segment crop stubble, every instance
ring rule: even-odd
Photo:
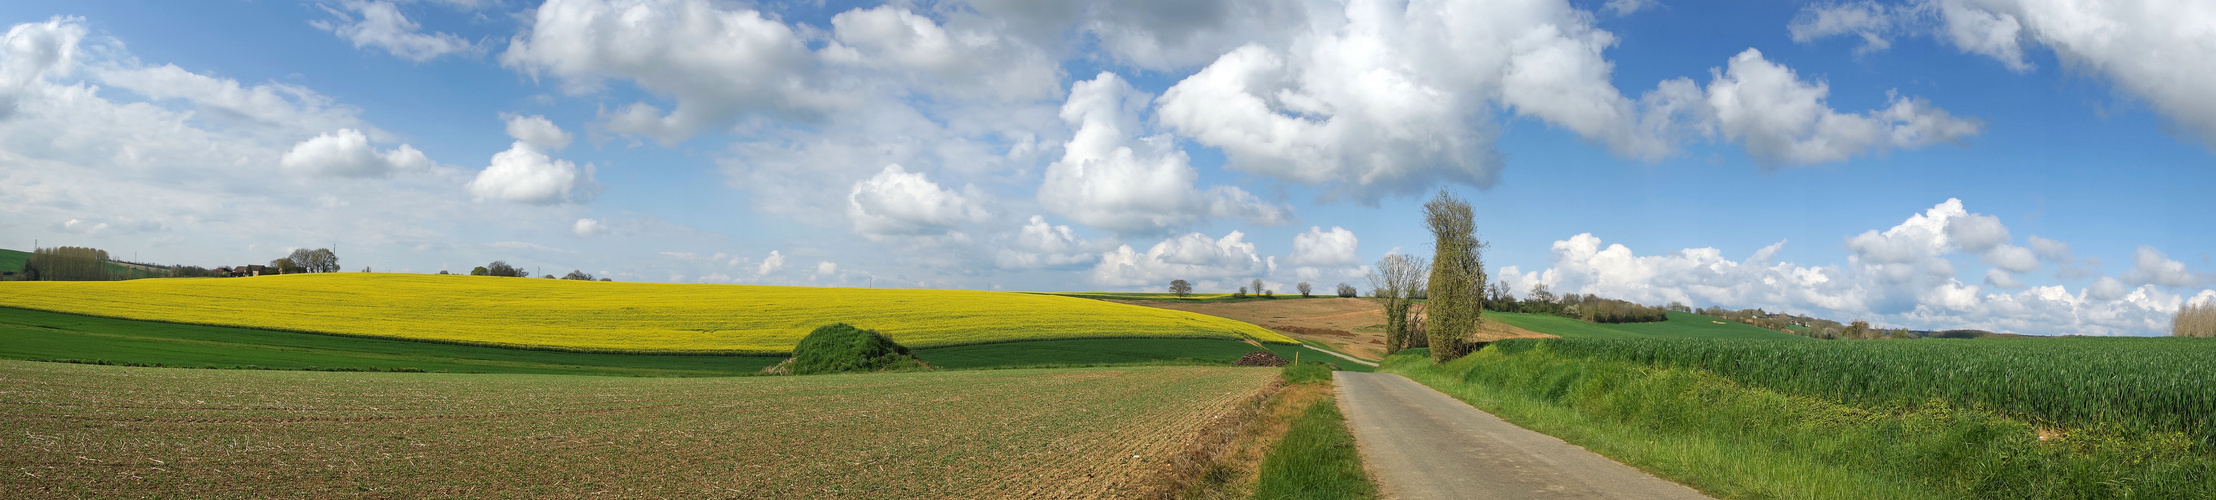
[[[582,496],[595,494],[770,497],[1130,497],[1146,490],[1182,442],[1268,385],[1274,370],[1213,367],[1147,367],[705,379],[642,379],[559,376],[252,372],[134,368],[0,361],[0,445],[0,496],[412,496]]]

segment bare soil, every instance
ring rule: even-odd
[[[1246,322],[1279,331],[1297,339],[1322,343],[1340,351],[1373,361],[1384,358],[1385,320],[1383,307],[1376,300],[1357,298],[1316,298],[1303,299],[1254,300],[1230,302],[1198,302],[1139,300],[1112,300],[1119,303],[1200,313]],[[1486,342],[1514,338],[1552,338],[1556,336],[1527,330],[1497,322],[1484,322],[1474,340]]]

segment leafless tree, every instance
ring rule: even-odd
[[[2183,305],[2173,320],[2173,326],[2172,335],[2180,337],[2216,337],[2216,301],[2202,301]]]
[[[1180,298],[1189,296],[1192,292],[1193,288],[1191,284],[1186,280],[1178,279],[1171,282],[1168,287],[1169,292]]]
[[[1390,354],[1409,346],[1411,309],[1415,301],[1416,291],[1425,288],[1430,270],[1428,262],[1422,257],[1395,253],[1380,259],[1368,277],[1375,291],[1374,295],[1384,308],[1386,315],[1387,337],[1385,350]]]

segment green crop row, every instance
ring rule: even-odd
[[[1875,408],[1907,408],[1937,400],[1956,405],[2016,416],[2036,424],[2070,429],[2103,428],[2141,432],[2174,432],[2196,441],[2203,450],[2216,448],[2216,339],[2164,338],[2062,338],[2054,339],[2012,339],[1818,342],[1757,340],[1533,339],[1502,341],[1492,345],[1506,355],[1540,348],[1558,355],[1704,370],[1742,383],[1791,394],[1819,397],[1855,406]]]

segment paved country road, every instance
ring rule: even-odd
[[[1347,416],[1367,468],[1387,499],[1557,499],[1590,498],[1652,499],[1706,499],[1697,491],[1653,476],[1561,440],[1510,424],[1442,393],[1396,374],[1335,372],[1339,404]]]

